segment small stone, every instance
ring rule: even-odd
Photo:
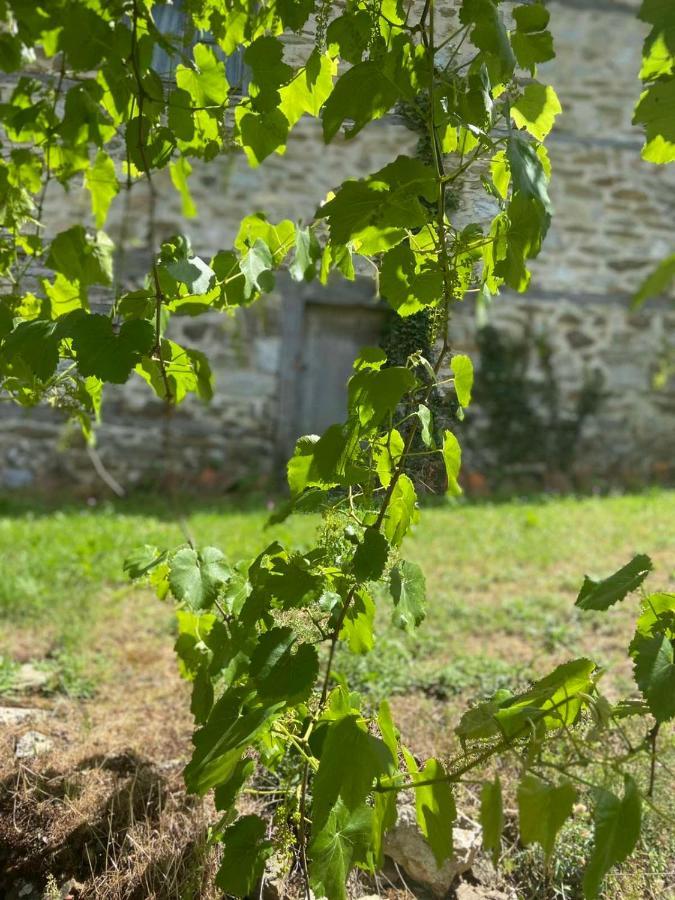
[[[73,900],[80,895],[84,888],[84,885],[73,878],[71,878],[59,886],[60,900]]]
[[[385,835],[384,852],[414,880],[428,889],[437,897],[444,897],[455,879],[470,870],[481,845],[481,830],[478,825],[467,820],[466,827],[453,827],[454,855],[439,868],[436,864],[433,853],[417,824],[415,809],[412,803],[406,802],[399,807],[397,824]]]
[[[15,755],[17,759],[26,759],[34,757],[50,751],[53,746],[53,741],[45,735],[37,731],[28,731],[17,740],[15,751]]]
[[[44,711],[39,709],[16,707],[0,707],[0,726],[13,726],[25,723],[31,719],[39,718],[44,715]]]
[[[31,663],[25,663],[18,668],[13,677],[13,686],[16,690],[25,692],[38,691],[47,685],[51,678],[51,674],[44,670],[38,668]]]
[[[458,885],[456,889],[456,900],[517,900],[517,896],[515,892],[504,893],[503,891],[463,882]]]

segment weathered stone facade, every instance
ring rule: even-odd
[[[534,265],[532,287],[526,296],[501,295],[492,306],[491,323],[503,334],[545,349],[547,376],[542,369],[542,353],[533,352],[526,368],[533,383],[553,374],[559,393],[560,415],[571,417],[589,378],[602,384],[597,408],[584,419],[577,441],[574,472],[586,485],[594,476],[623,479],[671,478],[675,443],[675,385],[653,391],[652,379],[662,353],[672,340],[675,312],[667,300],[656,301],[637,314],[629,313],[629,297],[651,266],[674,248],[675,167],[654,167],[640,160],[641,134],[631,126],[632,108],[640,90],[637,77],[643,28],[635,17],[638,0],[551,0],[552,23],[558,56],[541,73],[557,90],[565,110],[548,142],[554,172],[551,193],[557,215],[542,253]],[[296,430],[317,428],[317,402],[296,386],[312,374],[311,341],[321,363],[312,377],[342,382],[351,349],[372,341],[384,311],[366,279],[355,286],[300,287],[282,278],[277,292],[235,316],[179,320],[172,325],[181,340],[206,352],[214,367],[218,387],[210,408],[189,401],[167,421],[162,408],[139,379],[108,393],[97,449],[107,468],[127,487],[166,472],[167,458],[183,484],[225,488],[274,476]],[[259,170],[250,170],[240,154],[225,158],[192,177],[199,218],[183,223],[176,193],[163,187],[155,218],[158,238],[184,229],[202,256],[231,244],[242,216],[261,209],[272,219],[308,220],[325,194],[344,179],[376,170],[401,152],[412,152],[417,138],[400,122],[390,120],[369,126],[352,141],[322,145],[318,122],[304,122],[291,136],[286,154],[268,159]],[[8,487],[60,483],[88,490],[98,480],[80,440],[69,441],[62,417],[48,410],[26,411],[3,404],[0,408],[0,482]],[[109,229],[116,240],[124,233],[129,276],[147,266],[147,197],[140,186],[116,201]],[[49,213],[56,229],[72,223],[73,213],[88,219],[88,196],[70,192],[67,208],[55,191],[49,195]],[[469,302],[457,310],[452,325],[453,347],[475,353],[477,340],[474,314]],[[475,219],[488,214],[469,184],[463,186],[457,218]],[[468,440],[467,472],[490,466],[489,455],[471,449],[480,443]],[[484,424],[485,414],[479,407],[467,417],[467,434]],[[322,328],[327,336],[323,344],[316,335]]]

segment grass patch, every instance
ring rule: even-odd
[[[512,672],[523,679],[550,664],[551,656],[563,658],[589,650],[599,662],[608,663],[629,638],[634,609],[630,605],[606,618],[577,612],[572,603],[585,572],[606,573],[623,564],[635,552],[649,552],[657,568],[651,584],[665,586],[675,571],[675,492],[657,491],[631,496],[596,498],[543,498],[537,501],[490,504],[434,505],[425,510],[420,526],[404,548],[407,556],[423,564],[429,597],[427,619],[413,638],[387,625],[388,611],[382,613],[383,632],[375,651],[363,659],[338,658],[341,671],[375,697],[416,688],[441,696],[490,693]],[[13,657],[49,659],[57,671],[57,682],[66,692],[89,697],[100,679],[109,674],[111,662],[98,649],[100,635],[114,631],[117,614],[131,592],[136,614],[145,620],[149,617],[158,636],[168,635],[171,611],[126,583],[121,566],[126,555],[141,542],[170,548],[185,540],[167,502],[151,497],[97,505],[74,504],[51,507],[21,502],[0,504],[0,652],[6,659],[0,674],[0,688],[8,681]],[[189,502],[184,507],[185,523],[198,543],[222,546],[230,559],[254,555],[272,539],[307,547],[317,524],[315,517],[298,517],[280,526],[264,528],[269,512],[262,500],[243,505]]]

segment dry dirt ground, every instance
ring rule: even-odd
[[[35,886],[34,897],[51,876],[60,887],[72,880],[70,896],[81,898],[119,898],[182,897],[191,885],[195,896],[209,897],[208,885],[213,867],[205,850],[205,829],[210,811],[205,803],[185,795],[181,773],[190,748],[191,722],[186,688],[177,675],[170,639],[161,640],[139,622],[129,604],[116,643],[117,677],[106,680],[94,699],[86,701],[37,695],[16,697],[17,705],[34,708],[36,714],[27,721],[0,730],[0,897],[31,897],[27,884]],[[31,758],[15,760],[15,749],[23,734],[37,730],[53,743],[50,750]]]
[[[209,801],[186,795],[181,772],[189,757],[192,728],[188,687],[178,676],[170,636],[149,622],[148,610],[156,610],[156,599],[148,597],[146,605],[136,594],[124,600],[115,636],[103,631],[98,637],[99,648],[111,661],[116,676],[105,679],[93,700],[83,700],[35,690],[13,694],[0,710],[13,709],[26,716],[21,722],[0,724],[0,896],[6,900],[180,900],[222,897],[212,882],[218,862],[216,849],[207,845],[207,824],[217,816]],[[447,715],[441,703],[419,694],[395,698],[393,706],[409,745],[420,755],[439,745],[447,728]],[[401,872],[391,867],[374,884],[361,877],[352,884],[350,893],[355,897],[377,895],[391,899],[426,895],[409,885]],[[17,748],[36,731],[50,742],[48,748],[28,758],[16,758]],[[29,634],[17,632],[16,654],[31,654]],[[293,876],[283,882],[282,896],[299,896]],[[279,900],[279,889],[265,891],[266,897]]]

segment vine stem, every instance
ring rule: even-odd
[[[655,785],[657,754],[657,741],[660,728],[660,723],[656,722],[654,726],[650,731],[648,735],[648,741],[650,748],[650,769],[649,782],[646,796],[652,799]]]
[[[164,298],[164,296],[161,286],[157,264],[153,262],[153,276],[155,287],[156,306],[155,313],[155,322],[156,338],[155,351],[163,383],[165,394],[165,400],[169,407],[173,400],[165,362],[163,355],[161,343],[161,309]]]
[[[490,747],[470,761],[452,772],[440,777],[407,782],[402,784],[385,785],[377,784],[374,789],[377,793],[384,793],[409,789],[443,783],[455,783],[463,776],[498,753],[511,749],[519,739],[532,728],[532,720],[528,718],[526,722],[511,735],[503,738],[500,742]],[[571,698],[567,696],[542,712],[548,717],[560,708],[570,703]]]
[[[426,404],[434,388],[440,369],[449,349],[447,329],[449,308],[453,295],[450,274],[450,263],[447,250],[447,235],[445,226],[446,204],[446,179],[436,126],[434,108],[435,52],[433,44],[433,12],[434,0],[425,0],[419,26],[430,63],[430,127],[438,187],[437,218],[441,263],[443,274],[443,297],[444,319],[443,342],[438,356],[433,367],[434,376],[427,389],[425,396]],[[305,742],[309,739],[318,716],[323,709],[327,700],[335,653],[342,628],[357,591],[355,583],[347,594],[338,619],[330,637],[330,645],[318,709],[304,736]],[[382,528],[394,491],[404,469],[420,424],[417,416],[411,426],[400,458],[385,492],[373,527],[377,532]],[[309,776],[309,762],[305,761],[300,792],[299,850],[305,885],[308,900],[310,895],[306,850],[306,799]],[[425,29],[428,16],[430,37]]]

